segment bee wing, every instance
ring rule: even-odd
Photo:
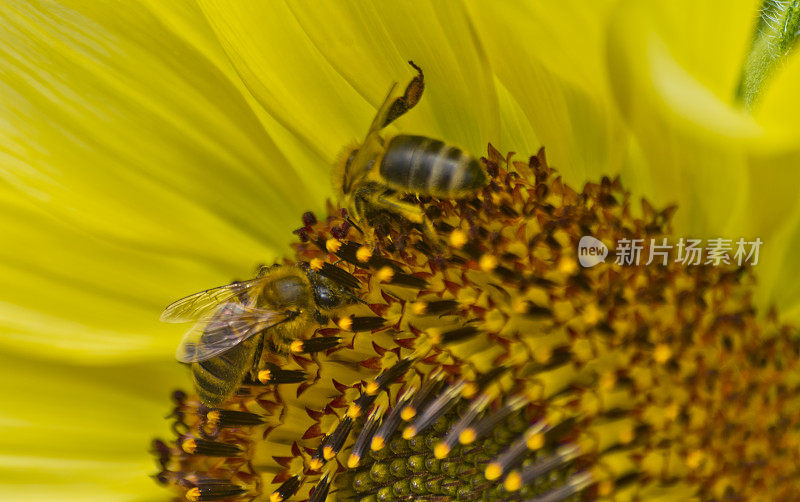
[[[295,312],[281,312],[265,309],[249,308],[236,304],[228,304],[221,307],[218,313],[209,318],[203,319],[196,323],[183,337],[176,352],[176,357],[179,361],[187,363],[203,361],[219,355],[255,335],[295,316]]]
[[[245,281],[240,281],[202,291],[183,298],[174,302],[165,308],[160,317],[161,322],[179,323],[191,321],[209,316],[219,306],[230,301],[246,302],[249,291],[255,286],[261,283],[262,277]]]

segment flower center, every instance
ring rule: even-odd
[[[720,263],[692,265],[675,261],[650,265],[592,261],[592,266],[579,264],[579,245],[588,234],[601,243],[664,238],[674,208],[657,211],[646,202],[635,212],[618,179],[589,183],[579,192],[566,185],[546,163],[543,151],[526,163],[509,161],[491,147],[485,165],[492,181],[472,199],[452,200],[406,197],[424,210],[442,243],[430,243],[423,227],[390,213],[374,215],[378,244],[370,247],[341,211],[332,209],[327,219],[305,216],[296,257],[316,273],[355,291],[360,301],[336,311],[286,353],[266,352],[257,382],[246,379],[238,392],[216,408],[207,408],[194,396],[176,395],[176,442],[155,444],[162,480],[190,500],[324,500],[328,493],[352,500],[486,500],[649,499],[781,499],[791,493],[791,482],[800,472],[796,396],[800,380],[784,377],[800,370],[800,349],[789,329],[755,316],[746,268]]]

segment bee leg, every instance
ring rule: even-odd
[[[391,104],[381,128],[385,127],[404,114],[418,103],[422,96],[424,89],[424,76],[421,68],[409,60],[409,64],[419,73],[409,83],[404,91],[404,95],[399,97]]]
[[[258,374],[262,366],[261,362],[264,352],[264,335],[260,335],[260,338],[255,352],[254,353],[250,370],[250,376],[253,381],[257,381]]]
[[[441,246],[440,240],[432,223],[425,214],[422,208],[414,204],[401,200],[397,194],[380,193],[382,194],[376,194],[372,201],[373,206],[390,212],[398,215],[413,223],[421,224],[424,235],[429,243],[439,250]]]

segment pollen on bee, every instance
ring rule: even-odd
[[[309,265],[312,270],[316,271],[320,271],[323,267],[325,263],[325,261],[319,257],[315,257],[310,260]]]

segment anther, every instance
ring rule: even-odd
[[[413,387],[409,387],[401,396],[387,418],[381,425],[379,429],[371,440],[370,447],[372,451],[378,451],[385,447],[387,441],[394,433],[401,420],[402,411],[411,400],[417,390]]]
[[[340,343],[341,337],[334,337],[319,337],[302,340],[294,340],[290,345],[290,351],[294,353],[313,353],[327,350],[334,347]]]
[[[299,383],[304,381],[308,378],[305,372],[298,370],[284,370],[277,365],[270,363],[266,363],[266,369],[259,371],[257,378],[262,384],[282,384]]]
[[[483,394],[470,405],[464,414],[448,432],[444,439],[437,444],[434,449],[434,456],[439,459],[445,458],[456,444],[461,434],[475,419],[485,408],[491,402],[491,397],[487,394]]]
[[[459,436],[459,441],[463,444],[470,444],[476,440],[491,431],[509,416],[523,407],[528,404],[528,400],[523,396],[514,396],[499,409],[480,420],[474,427],[468,427],[463,430]]]
[[[450,409],[457,401],[460,397],[461,389],[464,381],[460,381],[455,384],[450,386],[443,392],[427,407],[423,410],[421,415],[415,419],[413,423],[405,428],[402,435],[404,439],[410,439],[426,429],[436,420]]]
[[[299,488],[301,484],[301,478],[299,474],[291,477],[287,480],[277,489],[270,495],[270,502],[282,502],[293,496]]]
[[[258,425],[264,422],[263,416],[257,414],[243,411],[219,409],[214,409],[205,414],[209,424],[215,427],[221,428]]]
[[[181,444],[181,449],[188,454],[197,455],[202,455],[216,457],[234,457],[241,454],[242,450],[238,445],[190,437],[183,440]]]
[[[328,252],[335,253],[341,248],[342,244],[338,239],[334,238],[330,238],[325,242],[325,246]]]
[[[365,453],[373,438],[373,437],[379,426],[383,411],[381,407],[377,406],[368,416],[366,421],[356,440],[347,462],[347,467],[351,469],[358,467]]]
[[[317,484],[313,489],[310,497],[307,502],[324,502],[327,498],[330,489],[333,473],[329,471],[319,480]]]

